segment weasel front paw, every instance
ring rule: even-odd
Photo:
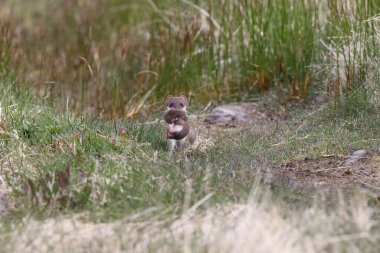
[[[174,136],[174,132],[173,132],[169,129],[167,129],[167,138],[171,139],[174,138],[175,134]]]

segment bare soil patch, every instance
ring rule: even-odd
[[[330,156],[314,158],[312,159],[306,158],[302,160],[291,160],[281,165],[276,169],[275,178],[283,181],[287,181],[292,184],[298,186],[310,187],[323,186],[343,186],[354,183],[358,183],[376,190],[380,190],[379,184],[380,180],[380,154],[372,152],[373,153],[367,152],[366,154],[353,164],[347,165],[347,162],[350,156]]]

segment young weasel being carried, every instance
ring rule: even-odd
[[[171,153],[176,149],[181,150],[188,146],[193,144],[196,138],[196,134],[194,130],[190,128],[187,115],[187,107],[188,103],[185,96],[175,97],[169,95],[166,100],[166,110],[164,114],[164,119],[167,125],[167,137],[168,149]]]

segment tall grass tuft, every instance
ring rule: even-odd
[[[8,20],[0,19],[0,72],[1,76],[6,74],[6,69],[8,69],[7,65],[9,61],[9,24]]]
[[[311,1],[295,1],[281,0],[276,2],[270,1],[245,1],[239,8],[242,18],[240,22],[242,27],[239,38],[239,50],[241,71],[241,75],[247,83],[247,86],[266,90],[273,87],[280,91],[280,94],[287,93],[288,98],[304,98],[307,96],[312,83],[312,74],[308,68],[312,63],[315,50],[315,37],[318,31],[318,13],[315,2]]]
[[[343,109],[348,106],[348,111],[352,113],[364,110],[371,106],[370,100],[375,99],[376,91],[374,84],[378,82],[375,79],[377,75],[379,64],[380,51],[379,50],[380,42],[378,37],[379,27],[378,13],[380,12],[380,5],[375,1],[356,1],[348,0],[346,1],[329,1],[328,9],[330,14],[328,17],[328,22],[324,31],[326,36],[322,42],[327,50],[326,56],[326,71],[323,71],[330,80],[326,80],[327,89],[334,101],[335,105],[343,105]]]
[[[5,1],[0,7],[11,9],[12,15],[10,27],[12,46],[10,58],[13,68],[23,73],[21,82],[31,86],[35,92],[50,101],[58,101],[80,112],[101,113],[110,117],[121,116],[135,117],[150,110],[152,105],[161,104],[167,93],[186,94],[196,103],[204,103],[210,100],[233,99],[246,99],[262,91],[274,89],[280,102],[284,102],[290,99],[303,100],[321,84],[326,84],[329,93],[333,93],[334,100],[346,91],[352,90],[358,82],[364,82],[368,73],[368,63],[378,56],[376,18],[379,8],[375,1],[356,0],[334,1],[276,0],[234,1],[212,0],[208,1],[170,0],[153,0],[136,1],[106,0],[90,1],[59,0],[52,4],[42,1],[38,8],[26,3]]]

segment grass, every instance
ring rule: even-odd
[[[339,189],[328,195],[321,189],[315,192],[274,181],[270,178],[279,165],[293,159],[317,158],[323,155],[348,155],[349,150],[364,149],[378,151],[380,140],[373,137],[379,136],[379,115],[367,110],[354,117],[349,117],[333,109],[308,110],[310,115],[299,109],[291,114],[291,120],[275,122],[261,122],[231,131],[220,130],[214,135],[215,147],[205,154],[193,154],[185,158],[182,154],[170,160],[166,148],[161,124],[149,124],[123,119],[113,120],[97,119],[84,115],[79,117],[69,112],[61,112],[56,108],[44,105],[43,100],[33,98],[28,91],[19,88],[12,75],[6,75],[1,78],[2,106],[0,143],[1,149],[2,193],[7,197],[7,212],[2,215],[0,239],[6,253],[22,250],[33,252],[84,252],[90,247],[92,252],[114,250],[122,252],[150,251],[242,251],[241,247],[248,251],[254,247],[266,252],[278,252],[280,248],[285,252],[344,252],[358,249],[368,252],[375,252],[378,246],[378,229],[376,191],[365,192],[360,188]],[[245,244],[237,238],[250,237],[250,243]],[[119,132],[124,127],[126,134]],[[289,234],[290,238],[280,239]]]
[[[338,97],[360,86],[366,86],[367,79],[379,65],[374,60],[379,56],[377,34],[379,29],[377,15],[379,7],[375,1],[301,1],[279,0],[275,2],[267,1],[176,1],[169,0],[151,1],[105,1],[79,2],[71,0],[52,3],[40,1],[38,5],[7,1],[3,2],[4,28],[3,39],[9,47],[10,66],[17,71],[20,82],[32,87],[34,92],[51,102],[55,101],[78,112],[103,113],[107,117],[123,116],[134,117],[148,113],[161,104],[168,93],[184,93],[189,96],[194,104],[202,105],[211,100],[244,100],[256,98],[260,92],[271,89],[276,91],[277,100],[282,104],[290,100],[303,101],[314,94],[327,92],[335,103],[339,102]],[[54,17],[48,13],[57,13]]]
[[[375,180],[365,187],[359,184],[346,186],[296,187],[290,180],[278,178],[277,172],[286,162],[318,159],[324,156],[345,157],[355,150],[364,149],[378,155],[380,143],[379,89],[378,58],[379,7],[375,1],[237,1],[149,1],[40,1],[36,4],[14,0],[1,2],[0,77],[0,208],[0,240],[3,252],[145,252],[150,251],[173,252],[356,252],[377,252],[379,247],[379,184]],[[204,136],[211,138],[214,144],[206,153],[178,154],[171,159],[166,150],[163,126],[155,119],[161,119],[163,99],[168,93],[185,93],[191,101],[191,112],[201,114],[200,107],[211,101],[248,101],[255,100],[286,112],[286,120],[263,120],[229,129],[204,127],[198,119],[193,122]],[[313,100],[313,95],[322,97],[322,103]],[[309,102],[304,104],[291,104],[292,100]]]
[[[200,166],[204,168],[211,158],[190,161],[185,166],[181,162],[173,164],[168,158],[165,150],[165,144],[160,127],[138,125],[121,120],[105,122],[84,117],[77,118],[69,113],[60,114],[55,110],[38,103],[34,104],[30,95],[22,93],[20,98],[21,104],[5,98],[2,104],[4,109],[3,121],[7,123],[3,127],[4,159],[4,176],[16,190],[15,197],[19,196],[30,195],[31,201],[39,207],[55,209],[56,198],[60,199],[62,194],[69,196],[71,201],[63,201],[64,207],[71,207],[75,210],[87,207],[86,203],[94,207],[101,203],[117,207],[121,201],[123,208],[133,210],[150,205],[163,204],[170,205],[176,203],[181,196],[181,190],[176,194],[171,194],[183,184],[187,173],[193,174],[196,179],[204,176],[204,172],[193,172],[191,168]],[[61,174],[67,167],[71,168],[72,188],[67,189],[68,185],[59,185]],[[128,193],[127,205],[121,197],[120,192]],[[120,128],[126,128],[126,136],[119,135]],[[189,170],[185,173],[178,171],[178,167]],[[9,90],[14,88],[12,83],[3,90]],[[23,200],[15,205],[30,204]],[[86,193],[86,187],[93,187],[94,189]],[[26,181],[29,190],[22,189]],[[199,194],[204,191],[200,187]],[[54,181],[53,186],[48,187]]]

